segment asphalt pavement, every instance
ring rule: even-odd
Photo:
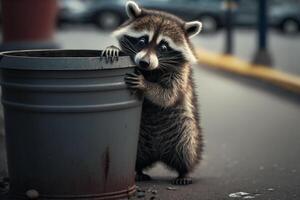
[[[144,191],[139,199],[149,199],[154,196],[162,200],[220,200],[235,199],[282,200],[300,200],[300,162],[299,158],[300,146],[300,95],[291,94],[261,81],[235,76],[227,73],[211,70],[195,64],[194,74],[200,106],[201,124],[204,133],[205,145],[204,158],[191,176],[194,178],[194,184],[187,186],[173,186],[169,183],[177,175],[159,164],[147,172],[155,179],[147,183],[138,183],[139,188]],[[108,34],[102,34],[92,30],[67,30],[59,32],[56,36],[56,40],[66,48],[92,48],[101,49],[116,42],[110,38]],[[195,40],[196,43],[206,47],[210,45],[207,40],[211,41],[211,49],[217,48],[222,51],[221,37],[219,32],[214,40],[212,35],[207,35]],[[0,171],[4,168],[3,155],[0,148]],[[254,50],[249,48],[242,51],[250,53]],[[246,37],[247,33],[242,32],[240,37]],[[1,148],[4,139],[0,137],[0,144]],[[282,57],[290,57],[282,53]],[[247,39],[244,43],[250,43]],[[299,58],[294,58],[299,62]]]

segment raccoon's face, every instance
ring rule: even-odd
[[[137,66],[144,70],[150,70],[170,68],[176,69],[184,63],[191,62],[196,62],[196,59],[190,43],[189,38],[199,33],[201,29],[201,23],[197,21],[191,22],[185,22],[173,15],[166,13],[157,11],[142,9],[133,1],[128,1],[126,5],[126,10],[130,19],[117,30],[113,34],[119,39],[120,45],[123,51],[131,56]]]

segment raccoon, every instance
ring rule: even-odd
[[[141,8],[133,1],[128,1],[126,5],[126,11],[129,19],[113,33],[118,40],[122,51],[129,55],[138,67],[137,73],[129,74],[125,77],[125,81],[130,89],[143,93],[145,98],[143,103],[141,125],[136,164],[136,181],[142,181],[151,180],[150,176],[143,173],[143,170],[150,167],[157,162],[165,163],[169,168],[178,171],[178,177],[174,179],[173,184],[180,185],[192,184],[192,180],[188,175],[195,167],[201,159],[203,145],[202,132],[199,123],[197,100],[192,74],[191,64],[196,62],[196,57],[192,46],[189,39],[199,33],[202,27],[201,23],[197,21],[186,22],[175,16],[165,12]],[[118,47],[110,46],[101,54],[112,60],[118,59],[119,51]]]

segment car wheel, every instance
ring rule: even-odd
[[[287,19],[283,21],[281,25],[281,29],[284,33],[289,34],[294,34],[298,33],[300,29],[300,25],[298,21],[294,19]]]
[[[217,19],[214,17],[208,15],[206,16],[201,16],[200,19],[201,23],[202,21],[203,27],[203,31],[206,32],[216,32],[218,30],[219,26]]]
[[[112,30],[118,27],[121,23],[121,18],[118,13],[110,11],[104,11],[100,13],[96,16],[96,22],[97,26],[101,28],[101,29],[108,30]]]

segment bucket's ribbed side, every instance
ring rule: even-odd
[[[112,199],[130,196],[135,190],[134,173],[141,109],[141,99],[129,92],[124,81],[124,75],[133,71],[133,67],[110,70],[71,71],[48,71],[1,69],[2,101],[4,107],[7,150],[10,181],[10,194],[12,198],[24,198],[28,190],[37,191],[41,199]]]

